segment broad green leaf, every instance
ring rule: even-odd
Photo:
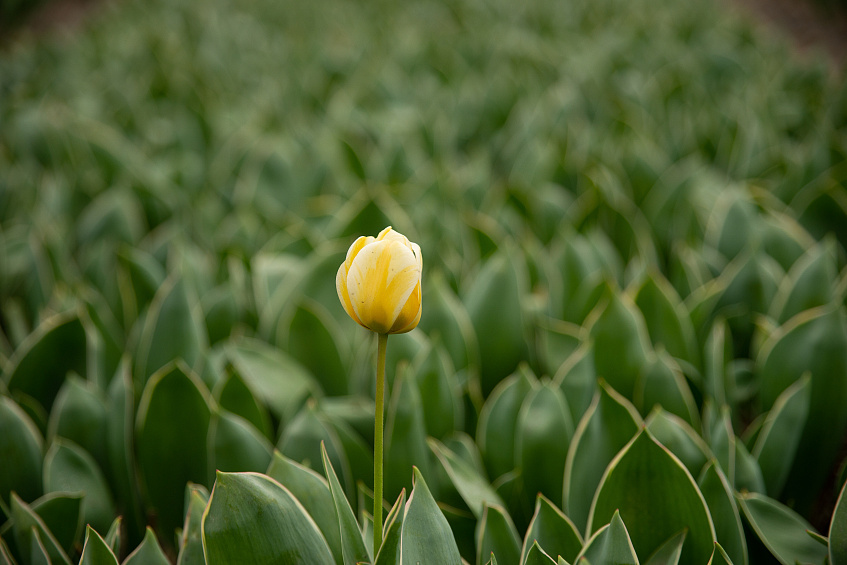
[[[647,561],[645,565],[677,565],[680,560],[682,549],[687,532],[685,529],[673,536],[668,540],[653,553]]]
[[[688,536],[680,561],[683,565],[703,563],[711,555],[715,536],[714,526],[706,504],[696,484],[684,465],[644,429],[619,453],[607,469],[594,497],[589,518],[590,531],[596,531],[619,510],[622,520],[630,522],[629,533],[637,554],[650,555],[669,538],[679,532],[680,523],[688,526]],[[653,495],[657,492],[663,492],[664,496],[658,498]]]
[[[476,540],[477,557],[476,564],[481,565],[487,555],[500,555],[500,559],[505,563],[519,563],[521,547],[518,532],[511,518],[505,508],[498,506],[490,506],[486,503],[483,508],[482,515],[477,525]]]
[[[29,560],[31,565],[52,565],[51,558],[46,545],[42,540],[38,528],[34,525],[31,529]]]
[[[579,348],[582,342],[580,336],[581,327],[574,324],[551,318],[542,318],[536,322],[538,356],[542,374],[556,375],[561,367]]]
[[[592,500],[597,487],[600,483],[603,472],[619,451],[634,437],[642,423],[638,413],[631,403],[616,392],[606,382],[601,382],[599,390],[595,395],[591,405],[578,425],[573,438],[566,462],[564,474],[564,509],[580,531],[587,525]]]
[[[534,542],[538,542],[550,556],[559,556],[571,562],[575,560],[583,545],[583,541],[574,523],[548,499],[539,493],[536,500],[535,511],[530,523],[523,541],[521,562],[523,562],[529,549]]]
[[[578,423],[588,409],[597,390],[597,376],[594,364],[592,347],[589,341],[585,341],[568,358],[558,369],[553,380],[559,385],[568,402],[573,420]]]
[[[746,491],[760,493],[764,494],[766,490],[762,472],[756,460],[749,452],[741,441],[735,438],[735,489],[738,491]]]
[[[322,443],[321,448],[322,460],[332,497],[340,532],[340,540],[344,565],[355,565],[360,562],[370,562],[372,558],[362,537],[362,533],[330,461],[325,447]]]
[[[373,480],[374,456],[372,447],[354,430],[343,421],[333,419],[325,414],[322,414],[335,433],[348,463],[352,479],[356,484],[360,483],[369,488],[373,488]]]
[[[698,475],[712,455],[709,448],[695,430],[686,422],[677,416],[664,411],[661,407],[656,407],[647,419],[646,424],[647,428],[656,440],[671,451],[685,466],[693,476]]]
[[[807,535],[806,530],[814,531],[811,525],[794,511],[773,499],[757,493],[739,493],[737,498],[746,520],[770,552],[784,565],[792,565],[796,563],[822,563],[827,554],[828,549]]]
[[[796,499],[797,509],[807,508],[824,482],[840,448],[841,438],[847,428],[847,332],[843,307],[832,306],[807,311],[795,317],[771,336],[763,346],[757,358],[757,370],[761,383],[761,401],[763,409],[768,410],[772,408],[780,395],[806,372],[811,372],[811,384],[809,413],[816,415],[806,422],[783,493],[784,497]]]
[[[414,488],[407,503],[401,533],[402,565],[412,565],[418,563],[436,563],[446,565],[460,565],[461,558],[449,524],[431,494],[421,473],[415,467],[414,472]]]
[[[779,497],[794,460],[809,411],[810,387],[811,380],[808,374],[787,388],[777,399],[774,405],[768,413],[751,454],[759,462],[767,493],[773,497]]]
[[[419,391],[428,435],[439,439],[445,437],[458,428],[462,427],[464,418],[461,389],[457,381],[450,357],[444,348],[439,345],[426,348],[416,356],[412,369]]]
[[[258,400],[257,396],[237,372],[232,371],[227,377],[218,382],[213,391],[214,398],[222,408],[247,420],[269,440],[273,440],[273,432],[269,414],[266,406]]]
[[[521,562],[524,565],[547,565],[551,563],[556,563],[552,557],[541,548],[537,542],[534,542],[528,551],[525,560]]]
[[[730,558],[718,542],[716,542],[713,554],[708,563],[708,565],[734,565],[733,561]]]
[[[516,432],[516,462],[521,471],[526,491],[530,493],[542,493],[557,504],[561,503],[562,482],[568,450],[573,433],[573,424],[568,406],[560,389],[549,382],[535,388],[524,401],[518,416]]]
[[[103,474],[91,455],[72,442],[61,438],[56,438],[46,453],[43,471],[45,492],[59,491],[84,493],[82,504],[83,522],[105,532],[111,523],[115,513],[114,499]]]
[[[306,398],[314,394],[316,386],[311,376],[302,366],[280,350],[254,339],[243,339],[228,348],[227,357],[235,369],[251,391],[266,404],[272,413],[285,424],[291,420],[305,402]]]
[[[727,478],[732,486],[737,487],[736,478],[736,437],[733,430],[732,424],[730,406],[724,405],[719,408],[716,420],[714,421],[709,434],[710,446],[713,453],[717,461]]]
[[[152,528],[147,527],[145,535],[141,543],[127,556],[121,565],[169,565],[169,561],[161,547]]]
[[[482,519],[485,507],[504,508],[505,504],[484,476],[479,473],[471,464],[464,460],[442,443],[430,437],[428,444],[431,450],[443,468],[451,482],[467,506],[477,519]]]
[[[174,530],[182,524],[185,483],[190,482],[207,485],[209,480],[207,440],[210,418],[210,395],[204,384],[182,363],[167,365],[150,377],[143,392],[138,410],[136,434],[137,458],[144,493],[149,503],[157,512],[159,529],[164,539],[171,539]],[[162,473],[162,469],[167,469],[168,473]]]
[[[496,478],[513,470],[515,465],[515,452],[516,424],[522,403],[532,388],[535,378],[528,369],[521,369],[500,383],[486,401],[480,413],[476,439],[490,476]]]
[[[119,515],[112,523],[104,539],[104,540],[111,550],[117,557],[120,554],[122,545],[122,534],[123,518]]]
[[[687,361],[698,367],[700,360],[694,328],[689,315],[679,296],[667,280],[658,272],[652,272],[645,279],[636,293],[634,299],[636,305],[643,314],[650,338],[655,347],[661,346],[673,356]]]
[[[335,561],[317,526],[297,499],[279,483],[263,475],[252,473],[219,473],[203,519],[203,544],[207,563],[251,563],[257,565],[297,565],[301,563],[320,565],[333,565]]]
[[[316,379],[326,394],[332,396],[341,396],[348,393],[349,385],[349,376],[346,368],[349,364],[341,329],[336,321],[323,306],[313,300],[305,300],[297,309],[291,320],[285,338],[286,350],[293,358],[304,366]]]
[[[43,440],[41,433],[31,419],[10,397],[0,395],[0,429],[5,430],[0,436],[0,452],[6,461],[15,461],[14,465],[5,464],[0,466],[0,497],[7,506],[10,501],[10,494],[13,490],[26,500],[33,500],[43,492],[41,483]]]
[[[213,410],[209,426],[208,444],[210,451],[210,472],[216,470],[228,472],[243,472],[248,471],[261,472],[265,471],[270,463],[273,450],[272,444],[248,421],[225,410]]]
[[[479,348],[473,324],[463,304],[448,285],[441,273],[435,273],[422,288],[422,298],[426,306],[426,316],[422,316],[418,327],[433,340],[442,344],[450,355],[454,367],[458,370],[479,366]]]
[[[725,547],[727,552],[738,565],[746,565],[748,561],[747,545],[739,510],[734,496],[732,487],[719,467],[713,459],[703,470],[698,479],[698,486],[709,508],[714,523],[717,542]]]
[[[94,386],[73,373],[65,381],[56,398],[50,417],[47,436],[48,442],[58,436],[71,440],[91,454],[100,467],[107,471],[106,435],[107,410],[105,396]]]
[[[832,565],[844,565],[847,561],[847,497],[844,496],[847,491],[847,486],[842,486],[831,520],[828,534],[829,546],[829,560]]]
[[[10,506],[11,511],[12,527],[17,548],[22,552],[30,551],[35,542],[48,557],[46,562],[62,563],[70,565],[71,561],[66,553],[42,520],[26,503],[13,493]],[[40,556],[42,552],[37,550],[36,554]],[[39,539],[33,538],[36,533]]]
[[[523,327],[523,316],[520,301],[521,297],[520,266],[514,255],[499,252],[485,262],[463,299],[476,334],[480,350],[479,386],[483,397],[490,395],[496,385],[516,369],[526,350]]]
[[[422,473],[429,475],[430,460],[429,449],[426,442],[426,430],[419,390],[408,370],[400,372],[396,377],[387,410],[384,442],[385,448],[385,496],[391,499],[395,498],[403,488],[412,488],[409,473],[413,466],[423,469]]]
[[[705,392],[716,404],[723,405],[734,397],[734,390],[730,389],[732,384],[727,377],[727,368],[732,358],[733,353],[730,332],[728,325],[724,319],[720,318],[714,322],[705,343],[704,366],[704,376]]]
[[[86,333],[81,319],[74,311],[50,317],[40,324],[16,349],[3,373],[8,389],[13,392],[19,391],[36,399],[45,409],[49,411],[67,373],[73,371],[81,375],[86,375]],[[61,351],[62,355],[57,355],[56,351]]]
[[[83,521],[82,511],[85,494],[81,492],[57,492],[48,493],[31,503],[30,507],[43,521],[48,530],[52,533],[61,547],[70,554],[82,531]]]
[[[637,381],[634,393],[633,402],[636,406],[641,408],[641,414],[647,414],[658,404],[665,410],[681,418],[693,427],[699,428],[700,424],[698,410],[692,393],[678,363],[665,352],[660,349],[654,360],[648,363]]]
[[[84,544],[79,564],[82,565],[118,565],[118,560],[110,547],[96,531],[89,525],[86,528],[86,532]]]
[[[833,300],[834,283],[837,274],[835,260],[835,242],[830,239],[813,246],[800,258],[794,263],[779,289],[769,311],[771,316],[778,324],[783,324],[795,315],[811,308],[828,305]]]
[[[337,564],[343,563],[343,558],[339,525],[333,497],[326,479],[310,468],[301,465],[285,457],[277,451],[274,455],[266,474],[286,487],[299,502],[313,519],[326,540],[335,558]]]
[[[603,378],[617,391],[627,398],[632,399],[638,378],[646,366],[651,350],[647,330],[643,316],[629,297],[619,292],[615,292],[604,306],[598,306],[593,315],[598,315],[590,326],[590,334],[593,340],[594,364],[598,376]]]
[[[176,359],[182,359],[192,370],[197,368],[207,347],[205,329],[201,318],[202,314],[198,300],[193,296],[185,279],[172,274],[157,290],[148,310],[140,336],[134,374],[137,381],[136,390],[141,390],[152,375]]]
[[[16,565],[16,564],[8,547],[2,537],[0,537],[0,564],[5,565]]]
[[[640,565],[632,540],[619,512],[615,511],[609,524],[603,526],[594,533],[586,542],[576,559],[575,563],[583,564],[587,562],[594,563],[613,563],[617,565]]]
[[[377,565],[393,564],[400,562],[401,552],[400,540],[401,542],[402,525],[406,501],[406,492],[403,490],[394,505],[388,513],[385,520],[383,543],[380,548],[375,563]],[[372,543],[373,539],[372,528],[370,536],[366,536],[366,543]]]

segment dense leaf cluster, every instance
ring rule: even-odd
[[[20,43],[0,60],[0,563],[297,563],[549,563],[733,563],[846,561],[847,503],[835,505],[844,481],[844,440],[847,429],[847,83],[834,81],[825,65],[799,62],[708,2],[637,0],[348,1],[129,1],[111,7],[74,40]],[[374,337],[348,319],[336,297],[335,274],[353,238],[391,225],[420,244],[424,254],[423,315],[418,330],[389,339],[386,432],[386,539],[378,556],[371,555]]]

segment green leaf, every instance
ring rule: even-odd
[[[524,565],[547,565],[551,563],[556,563],[553,558],[542,549],[537,542],[534,542],[528,551],[525,560],[521,562]]]
[[[837,278],[835,244],[834,240],[829,239],[808,249],[805,254],[794,263],[780,287],[769,311],[771,317],[775,319],[778,324],[784,324],[791,318],[801,312],[812,308],[829,304],[834,296],[834,282]]]
[[[651,341],[655,347],[662,347],[675,357],[687,361],[695,366],[699,366],[699,353],[693,325],[689,314],[675,290],[660,272],[654,271],[647,276],[635,295],[634,302],[643,314]]]
[[[735,438],[735,489],[738,491],[746,491],[765,494],[765,485],[761,470],[756,460],[749,452],[742,442]]]
[[[671,451],[685,466],[693,476],[698,475],[712,455],[709,448],[695,430],[686,422],[677,416],[664,411],[661,407],[656,407],[647,419],[646,424],[647,428],[656,440]]]
[[[531,390],[536,377],[527,369],[521,369],[500,383],[486,401],[480,413],[476,439],[490,476],[496,478],[514,469],[515,463],[515,448],[516,424],[522,403]]]
[[[2,537],[0,537],[0,564],[3,565],[16,565],[16,564],[8,547]]]
[[[174,274],[168,277],[157,291],[150,305],[140,336],[134,374],[140,384],[135,390],[140,390],[152,375],[174,360],[181,359],[192,369],[197,368],[203,353],[207,348],[206,335],[198,299],[193,297],[186,280]]]
[[[766,417],[751,454],[759,463],[767,493],[774,497],[780,495],[794,460],[809,411],[809,403],[811,392],[811,377],[807,374],[786,389],[778,398]]]
[[[456,377],[449,355],[444,347],[438,345],[427,347],[417,355],[414,361],[412,371],[419,390],[427,432],[429,436],[436,438],[444,438],[455,430],[462,427],[464,419],[464,408],[461,389]]]
[[[49,411],[67,373],[73,371],[81,375],[86,374],[86,333],[80,317],[74,311],[50,317],[40,324],[33,333],[26,338],[15,351],[4,371],[4,377],[10,391],[19,391],[36,399],[45,409]],[[57,355],[56,351],[61,351],[62,355]]]
[[[700,428],[699,413],[692,393],[678,363],[665,352],[660,349],[654,360],[647,363],[644,371],[638,379],[634,393],[633,402],[636,406],[641,408],[641,414],[647,414],[654,406],[659,405],[667,411],[678,416],[695,428]]]
[[[47,436],[48,442],[57,436],[71,440],[91,454],[100,467],[107,471],[106,435],[107,431],[107,412],[106,401],[103,395],[95,386],[71,373],[57,395],[50,417]]]
[[[320,565],[331,565],[335,563],[330,550],[317,526],[297,499],[279,483],[263,475],[252,473],[219,473],[203,519],[203,543],[207,563],[251,563],[257,565],[297,565],[301,563]]]
[[[401,554],[401,544],[402,524],[404,515],[406,500],[406,491],[403,490],[394,505],[386,516],[385,522],[383,543],[379,550],[376,560],[376,565],[394,564],[400,562]],[[371,529],[371,535],[366,537],[366,542],[373,542],[372,527]]]
[[[711,460],[703,470],[698,479],[698,486],[707,504],[714,523],[717,542],[725,546],[728,554],[732,556],[732,561],[740,565],[746,565],[748,561],[747,545],[739,510],[731,486],[715,460]]]
[[[467,506],[477,519],[481,519],[484,513],[484,507],[489,506],[496,508],[504,508],[505,504],[485,477],[480,474],[471,464],[464,460],[438,440],[429,438],[429,447],[442,466],[452,484]]]
[[[476,334],[480,350],[479,386],[483,397],[487,397],[494,389],[497,384],[516,369],[526,350],[524,339],[520,284],[519,265],[514,256],[503,252],[499,252],[484,263],[480,272],[474,280],[463,300]]]
[[[33,500],[41,494],[42,458],[43,440],[40,432],[29,416],[9,397],[0,395],[0,428],[5,431],[0,436],[0,452],[6,461],[15,461],[14,465],[0,465],[0,496],[3,502],[8,505],[10,501],[10,494],[13,490],[26,500]]]
[[[638,565],[639,561],[632,540],[619,512],[615,511],[609,524],[603,526],[594,533],[586,542],[576,559],[575,563],[583,564],[587,561],[593,563],[613,563],[617,565]]]
[[[486,503],[483,508],[482,515],[477,525],[476,540],[477,557],[476,564],[481,565],[486,555],[500,555],[501,560],[505,563],[519,563],[521,547],[518,532],[507,511],[501,506],[490,506]]]
[[[733,565],[733,562],[718,542],[716,542],[712,557],[711,557],[707,565]]]
[[[79,565],[118,565],[118,560],[110,547],[96,531],[89,525],[86,528],[86,534],[82,554],[80,560]]]
[[[303,405],[307,397],[314,395],[316,386],[311,376],[301,365],[281,351],[258,340],[246,338],[227,348],[227,356],[235,369],[244,382],[284,425],[290,421]]]
[[[344,339],[338,324],[322,305],[312,300],[305,300],[296,310],[287,329],[287,334],[284,338],[287,352],[313,374],[326,394],[332,396],[341,396],[347,394],[349,389],[349,376],[346,368],[348,363]]]
[[[237,372],[231,371],[228,376],[217,383],[214,388],[213,395],[220,407],[247,420],[269,440],[274,440],[274,434],[268,411],[264,404],[259,401],[257,396]]]
[[[580,530],[587,525],[591,505],[596,489],[600,482],[603,472],[616,455],[635,435],[641,425],[641,418],[632,404],[616,392],[606,383],[601,381],[599,390],[595,395],[591,405],[578,425],[567,457],[564,474],[564,510]]]
[[[339,482],[328,456],[325,446],[321,443],[321,455],[327,479],[329,484],[340,532],[340,540],[344,565],[355,565],[360,562],[369,562],[373,559],[367,548],[352,509]]]
[[[203,553],[202,536],[202,519],[208,500],[208,493],[204,487],[189,483],[186,487],[186,511],[181,534],[178,541],[178,552],[177,565],[205,565],[205,558]]]
[[[619,292],[614,292],[605,306],[598,306],[594,313],[596,317],[592,323],[588,324],[594,345],[594,364],[597,375],[603,378],[617,391],[627,398],[632,399],[638,378],[646,366],[648,357],[652,349],[649,342],[647,330],[643,316],[628,296]]]
[[[518,466],[521,471],[526,491],[530,493],[542,493],[557,504],[561,503],[562,482],[568,450],[573,433],[573,425],[568,406],[560,389],[548,382],[534,389],[523,402],[518,418],[516,433],[516,455]],[[538,461],[543,461],[544,465],[539,465]]]
[[[678,565],[687,532],[685,529],[680,532],[669,539],[653,553],[647,561],[645,565]]]
[[[122,565],[169,565],[169,561],[161,547],[152,528],[147,527],[145,535],[138,547],[127,556]]]
[[[844,565],[847,561],[847,496],[844,495],[847,490],[847,484],[841,490],[831,520],[828,534],[829,544],[829,560],[832,565]]]
[[[807,530],[815,531],[810,524],[794,511],[773,499],[757,493],[741,493],[736,496],[746,519],[759,538],[773,555],[784,565],[792,565],[796,563],[822,563],[827,554],[827,549],[806,534]]]
[[[421,472],[429,475],[430,459],[429,451],[426,441],[426,429],[419,391],[408,370],[398,372],[387,410],[384,442],[385,446],[385,496],[391,499],[399,495],[402,488],[412,488],[408,473],[414,465],[424,470]]]
[[[763,410],[771,409],[780,395],[807,372],[811,372],[811,392],[809,413],[816,416],[807,420],[783,493],[784,498],[796,500],[796,508],[801,510],[809,506],[821,488],[840,449],[842,436],[847,428],[847,332],[843,307],[833,306],[808,311],[795,317],[772,335],[762,347],[757,359],[757,370],[761,383],[761,401]]]
[[[104,539],[113,553],[117,556],[120,554],[122,545],[122,528],[123,518],[118,515],[112,523]]]
[[[216,469],[221,471],[232,472],[240,472],[247,471],[262,472],[266,470],[271,460],[273,447],[263,435],[248,421],[225,410],[213,410],[209,426],[208,441],[213,463],[210,467],[210,472]]]
[[[578,423],[588,409],[597,390],[597,376],[594,365],[592,346],[589,341],[584,341],[577,350],[573,352],[559,368],[555,375],[554,380],[562,390],[569,405],[572,417]]]
[[[559,556],[573,562],[582,548],[583,541],[574,523],[548,499],[539,493],[536,500],[535,510],[523,541],[522,556],[520,563],[524,561],[531,543],[538,542],[551,555]]]
[[[731,336],[728,325],[724,319],[720,318],[714,322],[705,343],[704,368],[704,382],[706,395],[719,405],[725,404],[735,396],[731,381],[727,377],[728,366],[733,356]]]
[[[29,560],[31,565],[51,565],[52,563],[47,547],[42,540],[38,528],[34,526],[31,529]]]
[[[45,562],[63,563],[68,565],[72,564],[67,555],[41,518],[23,501],[13,492],[11,499],[11,515],[14,538],[17,546],[21,552],[30,551],[34,543],[41,548],[48,558]],[[36,533],[39,539],[33,538]],[[36,554],[41,555],[40,549]]]
[[[414,487],[407,503],[401,532],[402,565],[413,565],[417,563],[435,563],[447,565],[460,565],[461,558],[450,526],[432,496],[419,470],[414,468]]]
[[[96,529],[105,531],[110,525],[115,513],[114,499],[102,473],[92,456],[71,441],[60,438],[56,438],[45,456],[44,467],[44,485],[47,492],[60,491],[85,493],[82,502],[83,521]]]
[[[343,563],[343,558],[339,525],[333,497],[326,479],[310,468],[301,465],[285,457],[276,450],[268,469],[267,475],[284,485],[303,506],[307,512],[313,519],[326,540],[335,558],[337,564]]]
[[[51,492],[30,503],[31,508],[43,521],[48,530],[52,533],[61,547],[70,554],[81,533],[83,524],[83,516],[82,512],[85,493],[79,492]]]
[[[703,563],[711,555],[715,536],[713,523],[705,502],[693,479],[682,463],[644,429],[620,452],[609,466],[596,492],[589,517],[590,531],[596,531],[619,509],[622,519],[630,523],[629,533],[637,554],[650,555],[671,536],[678,533],[680,524],[688,525],[688,538],[680,561],[683,565]],[[665,494],[659,499],[655,495],[658,491]]]
[[[210,395],[204,384],[182,363],[167,365],[150,377],[143,392],[138,410],[137,423],[137,457],[143,488],[150,505],[157,510],[159,529],[164,539],[172,539],[173,531],[182,524],[185,483],[190,482],[207,485],[209,480],[207,440],[210,418]],[[162,469],[167,469],[168,473],[162,473]]]

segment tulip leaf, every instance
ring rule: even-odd
[[[349,378],[346,369],[346,351],[343,347],[343,337],[338,323],[326,310],[322,305],[312,300],[305,300],[296,310],[287,329],[286,351],[298,362],[302,364],[316,379],[326,394],[332,396],[341,396],[347,394]]]
[[[414,468],[414,487],[408,500],[402,526],[401,540],[402,554],[402,564],[429,563],[437,563],[447,565],[460,565],[461,559],[458,548],[449,524],[431,494],[419,470]]]
[[[762,347],[757,359],[757,369],[761,383],[761,401],[763,409],[771,410],[780,394],[809,371],[811,376],[809,413],[816,416],[806,421],[793,463],[786,480],[783,496],[796,499],[796,508],[802,509],[808,506],[824,482],[840,448],[841,439],[847,427],[847,339],[843,307],[832,306],[807,311],[795,317],[771,336]]]
[[[519,370],[499,384],[486,401],[480,413],[476,439],[490,476],[494,478],[499,477],[513,470],[515,466],[515,451],[516,425],[522,403],[532,388],[535,377],[525,370]]]
[[[0,452],[7,461],[14,461],[14,465],[6,464],[0,465],[0,501],[8,505],[10,501],[10,493],[13,491],[26,500],[33,500],[41,494],[42,459],[43,441],[42,435],[30,417],[9,397],[0,395],[0,429],[5,430],[0,436]]]
[[[74,312],[68,312],[50,317],[43,322],[19,345],[10,359],[3,375],[9,390],[13,392],[18,391],[36,399],[45,410],[50,410],[68,372],[72,371],[82,375],[86,375],[86,334],[81,318]],[[61,356],[55,353],[61,351]]]
[[[801,439],[801,434],[807,420],[811,390],[811,377],[807,374],[786,389],[778,398],[766,417],[751,454],[759,463],[767,492],[773,497],[779,496],[786,481]]]
[[[114,499],[103,474],[91,455],[72,442],[61,438],[56,438],[47,452],[44,463],[44,483],[46,491],[81,492],[85,494],[82,503],[83,522],[103,531],[109,528],[115,512]]]
[[[209,469],[230,472],[242,472],[247,471],[262,472],[266,470],[271,460],[273,447],[263,435],[248,421],[225,410],[214,410],[210,421],[208,441],[213,463]]]
[[[67,554],[39,516],[26,503],[13,493],[11,497],[11,513],[13,538],[18,549],[22,552],[30,551],[35,546],[37,555],[46,554],[46,562],[63,563],[68,565],[72,564]]]
[[[396,376],[387,411],[385,433],[385,495],[390,499],[395,498],[403,488],[412,488],[409,472],[414,465],[424,470],[421,472],[428,474],[430,457],[426,439],[426,430],[419,390],[408,370],[403,370]]]
[[[393,565],[401,561],[401,540],[402,526],[406,501],[406,491],[403,490],[394,505],[386,516],[383,542],[379,550],[375,565]],[[365,539],[372,542],[372,534],[369,540]]]
[[[317,565],[333,565],[335,561],[317,526],[297,499],[279,483],[263,475],[252,473],[219,473],[203,519],[203,541],[207,563],[232,563],[247,562],[259,565],[296,565],[300,563],[309,563]]]
[[[770,308],[770,315],[780,324],[784,324],[795,315],[812,308],[829,304],[833,298],[833,282],[836,278],[835,249],[834,240],[827,240],[812,247],[793,264],[781,286]]]
[[[42,540],[42,537],[37,527],[33,526],[31,529],[29,559],[31,565],[52,565],[51,558],[47,548]]]
[[[419,389],[425,422],[428,436],[440,439],[445,437],[461,426],[463,419],[463,409],[461,389],[456,379],[450,358],[446,351],[441,345],[428,347],[417,356],[412,370]]]
[[[214,396],[220,407],[247,420],[269,440],[273,439],[272,427],[267,408],[259,401],[254,393],[237,372],[233,371],[225,378],[218,382],[213,391]]]
[[[682,530],[681,532],[673,536],[668,540],[653,553],[647,561],[645,565],[677,565],[681,557],[682,549],[687,532],[687,530]]]
[[[653,345],[667,350],[670,355],[699,366],[698,348],[693,325],[689,314],[679,296],[667,280],[659,272],[652,272],[645,279],[639,288],[634,299],[636,305],[643,314],[649,335]]]
[[[498,506],[490,506],[486,502],[483,508],[482,515],[477,525],[476,541],[477,559],[477,564],[480,565],[485,557],[493,554],[500,555],[501,560],[505,563],[520,563],[520,539],[516,528],[505,508]]]
[[[721,470],[716,461],[712,460],[707,465],[699,476],[698,483],[699,488],[708,506],[714,522],[716,538],[734,562],[740,565],[747,565],[748,561],[747,545],[739,509],[734,496],[733,491],[725,475]]]
[[[182,524],[185,483],[190,482],[207,485],[209,478],[207,440],[211,414],[209,405],[210,395],[204,384],[182,363],[167,365],[150,377],[143,392],[138,410],[136,440],[138,464],[144,490],[148,501],[157,511],[159,528],[164,539],[172,539],[173,531]],[[168,469],[167,473],[161,473],[162,468]]]
[[[372,558],[362,537],[361,531],[352,510],[330,461],[325,446],[321,444],[321,454],[326,476],[328,481],[335,509],[337,521],[340,529],[340,540],[344,565],[355,565],[360,562],[371,562]]]
[[[734,565],[734,562],[730,558],[726,552],[718,542],[716,542],[713,554],[708,563],[708,565]]]
[[[574,563],[614,563],[618,565],[640,565],[632,540],[619,512],[615,511],[609,524],[602,526],[588,539],[576,559]]]
[[[832,565],[844,565],[847,561],[847,497],[844,492],[847,492],[847,486],[842,486],[831,520],[828,534],[829,546],[829,560]]]
[[[106,470],[107,458],[106,450],[107,418],[106,399],[97,388],[73,373],[65,381],[56,398],[50,417],[48,428],[48,442],[57,436],[71,440],[92,455],[99,466]]]
[[[636,406],[640,406],[642,414],[647,414],[654,406],[659,405],[668,412],[675,414],[697,429],[700,425],[698,410],[693,395],[677,362],[664,351],[659,351],[655,359],[646,365],[636,384],[633,401]]]
[[[476,518],[481,519],[486,505],[496,508],[504,508],[505,504],[484,476],[480,475],[473,466],[437,440],[430,438],[429,447],[438,460],[462,499]]]
[[[177,565],[205,565],[202,540],[202,519],[208,500],[208,493],[203,486],[189,484],[186,488],[186,512],[181,534],[179,541]]]
[[[147,527],[145,535],[141,543],[127,556],[121,565],[168,565],[170,562],[161,547],[152,528]]]
[[[712,552],[715,535],[713,523],[705,502],[692,477],[681,462],[653,438],[645,428],[619,453],[607,469],[594,497],[589,518],[590,531],[596,531],[619,509],[622,519],[630,522],[629,533],[637,554],[650,555],[663,543],[678,532],[680,523],[688,526],[688,536],[680,562],[684,565],[704,562]],[[657,492],[666,493],[659,499],[653,496]]]
[[[597,376],[594,365],[592,348],[590,342],[585,341],[568,358],[559,368],[554,378],[554,382],[558,383],[568,402],[573,420],[578,423],[588,409],[597,390]]]
[[[524,565],[547,565],[551,563],[557,563],[547,552],[543,550],[537,542],[533,542],[526,555],[526,559],[521,562]]]
[[[685,466],[693,476],[698,475],[711,456],[711,451],[704,441],[688,423],[677,416],[664,411],[661,407],[656,407],[646,420],[647,428],[656,440],[671,451]]]
[[[603,378],[617,391],[627,398],[632,399],[639,376],[646,367],[648,356],[652,349],[649,342],[647,329],[642,315],[630,298],[618,292],[614,292],[605,306],[598,306],[599,314],[590,327],[590,332],[594,345],[594,364],[597,375]]]
[[[737,495],[738,502],[748,523],[770,552],[784,565],[792,565],[796,563],[822,563],[827,554],[827,548],[811,538],[806,532],[814,530],[810,524],[794,511],[775,500],[757,493],[743,493]]]
[[[86,535],[79,565],[118,565],[118,560],[110,547],[96,531],[89,525],[86,528]]]
[[[343,560],[340,529],[334,499],[327,482],[325,478],[313,470],[287,458],[277,451],[274,455],[266,474],[286,487],[299,502],[313,519],[323,535],[335,558],[336,563],[341,564]]]
[[[122,546],[122,535],[121,531],[123,524],[123,520],[121,516],[118,516],[112,523],[104,539],[104,540],[108,545],[115,556],[119,556]]]
[[[551,555],[560,556],[569,561],[573,562],[582,548],[583,541],[574,523],[548,499],[539,493],[536,500],[535,510],[523,541],[522,556],[521,562],[523,562],[531,544],[537,542]]]
[[[44,495],[30,504],[31,509],[43,520],[46,527],[53,535],[61,547],[70,554],[81,533],[83,524],[83,504],[86,493],[80,492],[67,492],[55,491]]]
[[[616,392],[606,382],[601,382],[599,390],[595,395],[591,405],[578,425],[567,457],[564,474],[564,506],[567,514],[581,531],[588,521],[591,503],[603,472],[616,455],[635,435],[641,425],[641,419],[632,404]]]

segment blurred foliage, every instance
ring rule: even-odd
[[[72,40],[21,40],[0,61],[0,456],[0,517],[0,563],[234,562],[278,563],[293,550],[319,563],[403,563],[420,558],[478,563],[615,562],[677,563],[842,562],[845,554],[844,441],[847,424],[847,82],[834,80],[825,62],[799,63],[787,51],[704,1],[570,0],[565,2],[325,0],[311,2],[129,1],[111,5]],[[348,320],[335,295],[334,276],[352,240],[390,224],[420,244],[424,255],[423,316],[418,330],[389,339],[386,457],[388,513],[383,551],[371,556],[374,337]]]

